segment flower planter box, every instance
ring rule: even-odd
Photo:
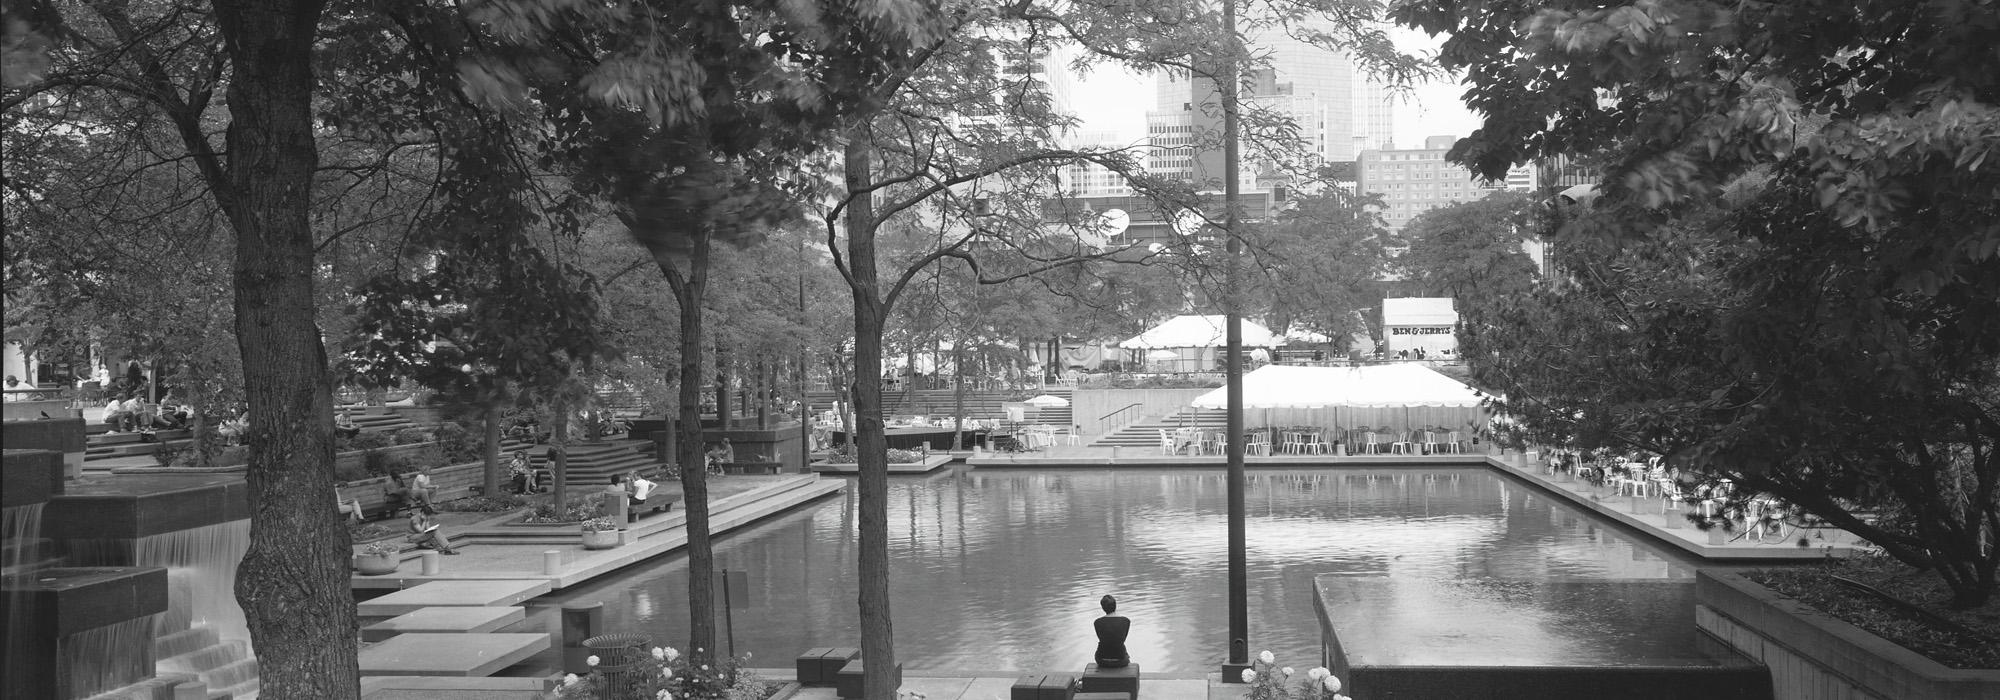
[[[583,546],[590,550],[598,550],[614,548],[620,545],[621,533],[616,530],[605,530],[601,531],[585,531],[581,532]]]
[[[1734,573],[1701,571],[1696,580],[1696,625],[1750,659],[1762,662],[1772,670],[1774,700],[1856,700],[1882,698],[1924,698],[1932,700],[1970,700],[2000,697],[2000,670],[1955,670],[1836,618],[1820,612]]]
[[[354,556],[354,566],[361,575],[383,575],[393,573],[397,570],[400,561],[399,557],[384,555],[374,555],[360,554]]]

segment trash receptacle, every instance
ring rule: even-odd
[[[603,674],[605,682],[601,698],[624,698],[631,695],[632,676],[628,673],[637,662],[646,655],[651,644],[649,635],[629,633],[615,633],[588,638],[583,641],[583,646],[600,659],[595,669]]]

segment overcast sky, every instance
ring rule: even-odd
[[[1145,131],[1145,113],[1154,103],[1152,78],[1101,68],[1096,73],[1083,77],[1071,100],[1086,129],[1112,129],[1133,140],[1143,138]],[[1421,147],[1423,138],[1434,135],[1468,136],[1479,124],[1479,119],[1464,108],[1459,98],[1464,88],[1454,83],[1432,83],[1415,88],[1406,101],[1396,105],[1396,145],[1400,148]],[[1393,34],[1400,49],[1412,52],[1427,52],[1439,43],[1415,31],[1397,30]]]

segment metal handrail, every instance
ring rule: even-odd
[[[1106,420],[1113,417],[1144,405],[1144,402],[1135,402],[1099,417],[1099,421],[1105,425],[1104,432],[1108,432],[1122,428],[1125,423]]]

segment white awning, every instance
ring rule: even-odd
[[[1419,364],[1407,363],[1354,367],[1307,367],[1272,365],[1259,368],[1243,376],[1244,408],[1312,408],[1334,406],[1370,407],[1391,406],[1480,407],[1483,400],[1471,387]],[[1191,404],[1200,408],[1227,408],[1227,387],[1222,387],[1197,397]]]
[[[1148,350],[1166,348],[1205,347],[1219,347],[1226,344],[1226,315],[1185,315],[1174,318],[1119,344],[1120,348]],[[1241,322],[1243,347],[1273,347],[1283,345],[1283,340],[1277,338],[1261,324],[1246,319]]]

